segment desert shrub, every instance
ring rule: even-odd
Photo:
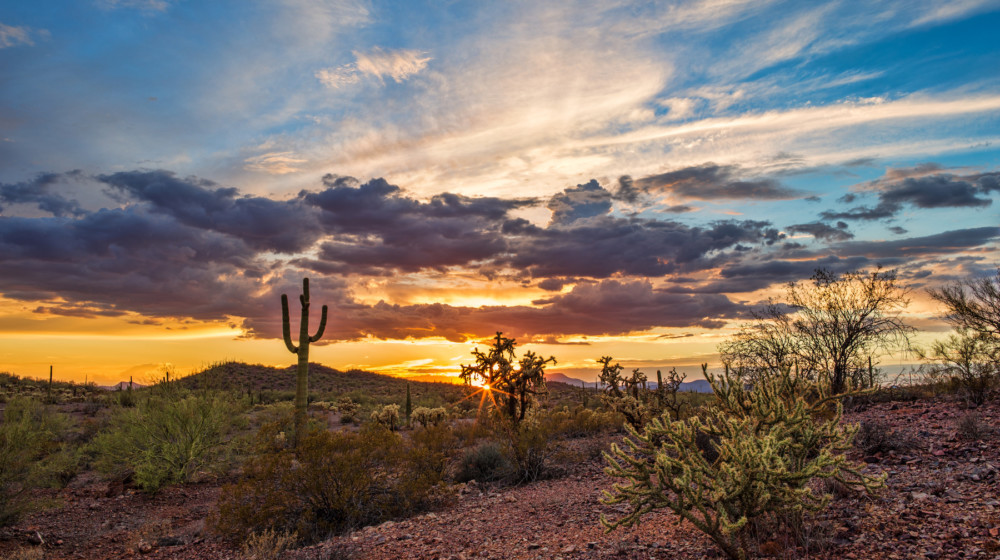
[[[510,465],[506,458],[500,445],[494,441],[486,441],[473,448],[466,451],[461,461],[460,468],[456,478],[460,482],[466,482],[473,480],[480,482],[492,482],[500,480],[506,477],[510,470]]]
[[[400,425],[400,406],[396,404],[390,404],[382,406],[382,408],[371,413],[371,421],[380,425],[391,431],[397,430]]]
[[[531,482],[540,479],[545,472],[546,462],[552,453],[551,440],[553,433],[553,426],[547,422],[543,411],[531,410],[522,421],[514,425],[502,418],[496,418],[495,433],[502,438],[508,460],[511,466],[510,481],[516,484]]]
[[[877,453],[886,453],[892,451],[900,451],[912,448],[916,443],[904,434],[891,428],[888,423],[882,420],[863,420],[860,424],[853,445],[867,455],[873,455]]]
[[[236,403],[224,395],[197,394],[188,396],[153,397],[133,408],[119,408],[114,411],[109,426],[96,436],[92,444],[96,468],[105,475],[122,479],[132,477],[143,491],[154,492],[166,485],[188,480],[200,469],[208,468],[225,455],[227,438],[241,418]]]
[[[992,431],[988,425],[983,421],[981,416],[974,412],[968,412],[959,417],[955,424],[956,430],[956,435],[961,439],[973,441],[985,439]]]
[[[18,520],[31,506],[27,493],[30,489],[50,484],[57,479],[60,472],[70,467],[67,463],[76,456],[62,441],[68,429],[68,421],[63,415],[48,411],[38,400],[21,397],[15,397],[7,402],[0,424],[0,526],[6,526]]]
[[[848,464],[843,453],[850,447],[856,427],[840,425],[842,407],[814,383],[792,375],[788,370],[759,379],[753,390],[748,390],[738,375],[730,374],[717,378],[703,369],[719,400],[717,406],[687,420],[674,420],[667,414],[650,422],[643,433],[628,425],[624,448],[613,444],[605,472],[625,482],[614,484],[611,492],[605,492],[604,504],[629,503],[630,511],[618,521],[601,520],[608,529],[637,524],[643,515],[655,509],[668,508],[709,536],[729,558],[746,559],[754,531],[771,531],[783,524],[795,535],[802,535],[801,527],[788,526],[801,520],[804,513],[825,508],[831,496],[814,494],[811,480],[833,478],[845,484],[871,491],[883,482],[863,475],[858,467]],[[705,433],[716,456],[711,458],[697,443],[699,431]]]
[[[945,340],[935,342],[930,351],[924,358],[935,362],[930,371],[939,376],[944,376],[971,402],[977,405],[982,405],[992,389],[1000,383],[1000,343],[996,337],[968,331],[960,331],[951,335]]]
[[[294,545],[297,538],[294,533],[273,531],[273,529],[266,529],[258,533],[254,532],[249,535],[244,542],[242,548],[243,557],[247,560],[279,560],[283,553]]]
[[[212,523],[217,532],[234,540],[244,540],[250,534],[269,530],[281,533],[294,533],[306,543],[417,511],[430,504],[434,496],[432,491],[441,480],[444,462],[434,448],[420,449],[397,434],[376,425],[366,425],[358,432],[331,432],[311,424],[295,449],[281,434],[291,426],[290,421],[263,426],[257,434],[253,451],[245,464],[239,482],[223,487]]]
[[[412,412],[412,417],[413,421],[420,424],[425,427],[442,424],[447,418],[447,410],[443,407],[430,408],[426,407],[417,407]]]
[[[552,428],[554,434],[570,438],[584,437],[616,429],[622,424],[619,416],[610,412],[595,411],[581,406],[576,407],[571,411],[565,405],[562,409],[553,411],[545,421],[549,423]]]

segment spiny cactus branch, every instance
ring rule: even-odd
[[[291,353],[296,354],[298,353],[298,347],[293,344],[291,339],[290,324],[290,320],[287,295],[282,294],[281,298],[282,306],[282,315],[283,337],[286,347]]]

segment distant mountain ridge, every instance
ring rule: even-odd
[[[679,390],[683,392],[712,393],[712,389],[707,380],[701,379],[682,383]],[[585,381],[571,377],[559,372],[545,373],[546,381],[562,383],[576,387],[582,387]],[[657,388],[657,382],[653,380],[647,383],[648,387],[652,389]],[[586,382],[588,388],[595,388],[595,382]]]

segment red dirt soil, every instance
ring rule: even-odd
[[[845,415],[847,421],[884,420],[899,439],[911,441],[907,449],[864,457],[855,450],[850,458],[865,462],[869,473],[888,473],[887,488],[873,498],[853,494],[838,498],[809,525],[808,549],[791,545],[782,537],[762,544],[761,549],[776,558],[847,559],[1000,559],[1000,404],[993,402],[974,411],[993,433],[975,442],[956,436],[957,418],[969,412],[953,401],[920,401],[909,403],[882,403]],[[473,483],[455,486],[456,499],[438,511],[361,530],[287,553],[283,557],[297,560],[350,558],[360,560],[411,558],[471,559],[476,558],[564,558],[693,559],[722,557],[708,538],[667,511],[649,514],[638,527],[605,533],[599,522],[600,515],[615,518],[625,509],[599,504],[600,492],[612,485],[599,458],[588,458],[570,467],[565,476],[515,488],[491,488]],[[65,489],[43,493],[57,505],[0,532],[0,558],[20,547],[42,547],[46,559],[107,559],[129,557],[156,559],[242,559],[239,549],[204,532],[204,518],[214,509],[220,486],[215,480],[169,488],[154,496],[106,483],[89,474],[77,478]],[[573,445],[595,445],[582,439]]]

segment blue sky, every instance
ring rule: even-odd
[[[0,289],[0,369],[39,368],[50,361],[86,363],[88,352],[31,356],[26,342],[90,336],[89,348],[112,347],[119,337],[172,341],[173,346],[143,346],[156,360],[136,356],[99,366],[109,375],[170,362],[189,368],[216,359],[206,338],[232,356],[277,363],[286,358],[263,348],[275,334],[272,300],[306,274],[342,313],[326,362],[398,372],[451,373],[474,341],[500,327],[562,358],[562,369],[587,377],[597,357],[611,353],[633,368],[714,360],[714,346],[760,301],[820,266],[842,271],[885,265],[914,286],[911,320],[929,336],[943,328],[921,289],[997,267],[998,131],[1000,127],[1000,1],[925,2],[454,2],[93,0],[81,2],[5,3],[0,9],[0,261],[6,271]]]

